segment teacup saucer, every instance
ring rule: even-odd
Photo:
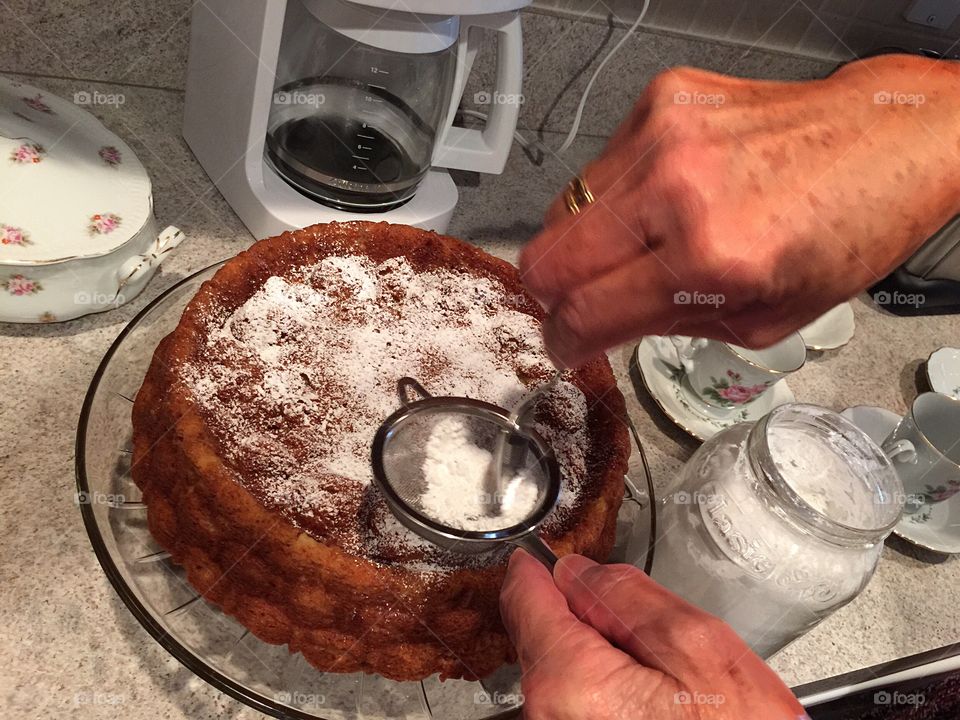
[[[745,405],[728,409],[717,408],[704,402],[683,382],[684,372],[677,365],[674,348],[668,337],[648,336],[642,339],[636,348],[636,358],[642,380],[649,394],[664,413],[678,426],[691,435],[701,440],[706,440],[721,430],[741,422],[758,420],[778,406],[795,401],[795,397],[785,380],[780,381],[753,401]]]
[[[934,391],[960,399],[960,349],[948,347],[942,347],[932,353],[928,358],[925,364],[925,371],[930,388]]]
[[[919,547],[939,553],[950,554],[960,553],[960,503],[956,497],[931,505],[923,505],[914,513],[904,516],[893,530],[894,534]],[[841,414],[861,429],[879,445],[888,437],[902,417],[887,409],[871,406],[856,406],[844,410]]]
[[[848,343],[853,337],[855,329],[854,315],[852,307],[849,302],[843,302],[798,331],[801,335],[808,350],[829,350],[841,347]]]

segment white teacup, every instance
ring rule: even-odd
[[[893,462],[902,482],[906,494],[905,513],[915,512],[921,505],[941,502],[948,499],[960,491],[960,401],[939,393],[930,392],[919,395],[914,401],[911,408],[883,444],[883,449]]]
[[[754,350],[710,339],[670,337],[676,349],[678,359],[684,370],[691,390],[704,402],[719,408],[733,408],[745,405],[759,397],[776,383],[802,367],[806,358],[806,346],[799,333],[794,332],[783,340],[767,348]]]

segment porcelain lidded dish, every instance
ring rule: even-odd
[[[146,172],[131,148],[79,105],[23,83],[0,77],[0,216],[0,322],[57,322],[118,307],[139,294],[164,258],[184,237],[180,231],[170,226],[158,234],[153,213],[151,184]]]

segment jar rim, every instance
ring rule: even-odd
[[[747,440],[748,454],[755,472],[774,499],[779,513],[800,524],[824,539],[843,544],[874,544],[886,538],[899,521],[904,503],[903,487],[892,463],[879,446],[859,428],[841,415],[817,405],[798,403],[790,403],[774,409],[751,429]],[[870,462],[869,478],[867,483],[876,505],[883,509],[872,527],[861,527],[838,520],[815,506],[800,494],[783,475],[779,469],[768,441],[771,429],[791,421],[803,422],[811,428],[822,431],[826,440],[828,432],[834,439],[833,450],[851,467],[853,457]],[[863,468],[853,468],[861,473]]]

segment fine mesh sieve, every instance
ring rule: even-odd
[[[400,522],[423,538],[453,552],[474,553],[492,550],[504,541],[523,547],[549,566],[557,559],[536,533],[536,528],[554,508],[559,494],[560,474],[554,455],[541,436],[502,407],[465,397],[432,397],[412,378],[402,378],[398,384],[402,406],[386,420],[375,435],[372,451],[373,476],[387,503]],[[410,399],[414,392],[420,399]]]

